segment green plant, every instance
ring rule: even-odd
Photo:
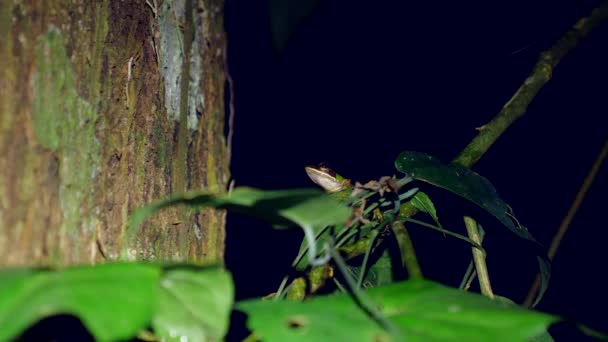
[[[568,34],[542,56],[530,77],[494,120],[481,128],[478,136],[448,166],[426,154],[408,151],[398,156],[395,165],[404,177],[383,177],[376,181],[354,186],[345,197],[333,196],[316,189],[265,191],[249,188],[238,188],[229,193],[190,193],[158,201],[135,212],[127,233],[128,240],[140,223],[157,211],[172,205],[187,205],[197,208],[208,206],[260,217],[281,229],[295,225],[304,230],[306,237],[294,266],[301,274],[289,283],[288,277],[271,300],[250,300],[233,303],[233,282],[228,271],[218,264],[205,266],[124,262],[56,269],[8,269],[0,271],[0,341],[11,340],[40,319],[56,314],[65,313],[76,315],[97,340],[104,341],[121,340],[131,338],[199,341],[224,339],[230,327],[230,312],[237,309],[248,315],[249,340],[263,339],[269,341],[311,340],[330,337],[334,340],[412,340],[416,341],[449,340],[499,341],[551,340],[546,331],[549,325],[558,321],[559,317],[519,307],[511,301],[492,292],[483,260],[486,251],[482,246],[483,229],[473,218],[465,217],[468,236],[461,235],[441,225],[437,208],[426,194],[410,187],[414,179],[446,189],[479,206],[495,217],[496,222],[483,222],[490,235],[497,221],[537,249],[542,285],[535,302],[541,299],[549,281],[550,267],[544,251],[524,226],[520,225],[488,180],[470,171],[473,165],[512,122],[523,115],[528,104],[550,77],[552,70],[566,54],[606,16],[606,8],[600,8],[573,27],[576,34]],[[447,287],[424,279],[404,223],[415,223],[458,238],[471,245],[484,296]],[[387,264],[381,241],[392,234],[398,238],[401,253],[399,262]],[[394,283],[386,273],[395,267],[407,267],[411,280]],[[332,281],[338,290],[328,295],[317,295],[318,290]],[[418,212],[429,215],[435,224],[431,225],[412,218]],[[473,272],[466,272],[461,288],[466,288],[473,278]],[[383,254],[374,262],[370,261],[373,253]],[[129,251],[123,250],[123,259],[129,259]],[[285,38],[277,37],[277,42],[284,45]]]
[[[523,308],[504,298],[482,288],[484,296],[451,288],[417,277],[401,282],[379,283],[369,276],[372,269],[369,254],[383,251],[378,241],[404,222],[415,223],[458,238],[470,244],[474,252],[480,252],[474,266],[482,281],[489,283],[484,263],[478,261],[485,256],[475,221],[465,217],[470,236],[463,236],[442,226],[435,206],[428,196],[411,185],[413,180],[422,181],[447,189],[476,204],[490,213],[504,226],[533,245],[539,246],[528,231],[516,221],[488,180],[459,166],[444,165],[431,156],[416,152],[404,152],[395,160],[397,170],[408,173],[403,177],[383,177],[378,181],[354,185],[347,197],[331,195],[316,189],[301,189],[270,191],[241,187],[227,193],[190,193],[157,201],[133,212],[127,234],[127,238],[145,220],[163,208],[176,205],[187,205],[194,208],[213,207],[262,218],[278,229],[296,226],[309,231],[293,267],[311,277],[321,267],[330,267],[336,272],[319,277],[333,280],[337,285],[335,293],[317,296],[310,286],[293,298],[314,297],[304,301],[283,299],[286,281],[272,299],[259,299],[233,303],[233,285],[229,272],[220,265],[203,266],[125,262],[51,270],[47,269],[11,269],[0,272],[0,341],[11,340],[40,319],[55,314],[72,314],[78,317],[98,341],[122,340],[136,336],[146,339],[172,341],[183,340],[206,341],[223,340],[230,327],[230,312],[235,309],[248,314],[247,325],[252,334],[246,340],[283,341],[309,340],[329,336],[336,340],[420,341],[437,340],[509,341],[552,340],[547,331],[548,326],[561,320],[559,317]],[[543,252],[539,248],[539,263],[545,289],[549,278],[549,265]],[[435,226],[411,218],[411,207],[432,217]],[[353,249],[365,248],[363,261],[346,260]],[[298,283],[293,281],[289,287],[298,289]],[[322,244],[324,251],[314,249]],[[486,227],[496,226],[487,221]]]
[[[380,196],[359,218],[363,222],[345,227],[353,211],[343,202],[315,189],[265,191],[249,188],[238,188],[228,194],[189,194],[159,201],[136,211],[132,217],[129,232],[155,212],[171,205],[188,205],[198,208],[210,206],[261,217],[281,229],[294,224],[314,231],[318,239],[324,234],[331,257],[347,281],[348,293],[321,297],[308,302],[250,300],[236,304],[234,308],[246,312],[251,318],[248,325],[255,335],[269,340],[304,339],[331,333],[338,338],[359,337],[409,339],[415,336],[482,339],[504,337],[505,329],[519,328],[520,335],[510,337],[527,338],[542,334],[547,325],[556,321],[557,317],[526,310],[418,279],[362,291],[348,273],[342,258],[331,241],[345,231],[367,230],[369,234],[376,234],[390,223],[399,222],[398,208],[401,200],[395,195],[392,202]],[[58,313],[67,313],[77,315],[98,341],[106,341],[130,338],[151,326],[156,336],[165,340],[177,340],[184,335],[193,340],[221,340],[229,327],[229,314],[232,309],[233,288],[229,273],[220,266],[197,267],[189,265],[169,265],[138,263],[110,263],[104,265],[68,268],[59,270],[26,269],[8,270],[1,273],[0,322],[0,340],[9,340],[41,318]],[[355,197],[371,199],[378,191],[361,190]],[[432,322],[448,319],[452,322],[438,330]],[[362,223],[376,210],[376,224]],[[334,237],[326,227],[343,228]],[[385,205],[389,208],[378,217],[377,209]],[[345,239],[356,244],[368,234],[362,234],[360,239]],[[308,262],[316,260],[312,254]],[[308,264],[302,270],[311,269]]]

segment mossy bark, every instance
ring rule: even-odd
[[[189,190],[225,191],[229,177],[226,142],[224,136],[225,35],[223,28],[223,0],[109,1],[68,0],[48,1],[6,1],[0,2],[0,257],[0,265],[65,265],[77,263],[94,263],[119,258],[128,217],[133,210],[157,198]],[[223,262],[225,213],[213,210],[196,212],[182,207],[161,212],[142,226],[133,245],[128,248],[133,259],[188,260],[198,262]]]

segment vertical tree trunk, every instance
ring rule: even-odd
[[[123,238],[129,214],[135,209],[155,199],[187,190],[224,191],[229,177],[227,151],[224,135],[224,71],[225,37],[223,27],[223,0],[211,0],[118,0],[91,1],[87,0],[23,1],[1,0],[0,9],[0,265],[92,263],[119,258],[121,249],[127,247],[132,258],[222,262],[224,249],[224,213],[212,209],[197,213],[185,208],[167,209],[140,227],[136,241],[126,247]]]

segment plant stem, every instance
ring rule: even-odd
[[[466,291],[470,288],[472,282],[475,278],[477,275],[476,270],[475,272],[474,265],[475,267],[474,261],[471,261],[467,269],[459,287],[459,289]],[[482,226],[478,224],[477,226],[480,237],[480,243],[482,243],[484,238],[485,234],[484,230],[480,227]],[[485,250],[484,248],[484,252],[485,254]]]
[[[423,274],[416,255],[415,250],[408,231],[404,225],[402,221],[395,221],[391,227],[397,241],[401,254],[401,258],[406,269],[408,273],[410,279],[423,279]]]
[[[357,288],[361,288],[364,279],[367,272],[369,258],[373,249],[376,239],[378,235],[378,231],[375,230],[371,232],[371,237],[369,245],[367,250],[364,256],[364,259],[361,267],[361,271],[358,278],[357,284]]]
[[[460,234],[456,233],[450,231],[419,220],[408,218],[403,218],[404,221],[415,223],[421,226],[429,228],[443,233],[464,241],[470,244],[485,253],[485,249],[481,245],[470,239]]]
[[[472,247],[473,261],[474,259],[475,266],[479,281],[481,293],[485,296],[493,299],[494,297],[489,278],[487,267],[485,260],[485,253],[481,250],[477,249],[476,247]],[[472,217],[465,216],[464,219],[465,225],[470,239],[481,245],[481,237],[478,230],[476,221]]]
[[[336,265],[343,276],[350,291],[349,292],[358,305],[364,310],[386,331],[396,340],[402,340],[400,330],[389,320],[385,317],[376,309],[375,305],[365,292],[358,288],[357,285],[352,277],[349,273],[347,265],[336,249],[330,248],[334,260]]]

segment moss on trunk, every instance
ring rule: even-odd
[[[129,213],[154,199],[185,190],[225,190],[229,175],[224,130],[224,39],[222,1],[193,1],[192,8],[184,8],[191,1],[166,0],[153,9],[143,1],[64,1],[36,2],[3,1],[0,5],[0,60],[4,61],[0,73],[0,196],[0,265],[93,263],[118,258]],[[214,262],[223,260],[225,213],[213,210],[196,213],[183,207],[165,210],[143,225],[131,250],[133,258]],[[188,19],[192,26],[190,49],[167,50],[167,45],[184,39],[183,28]],[[186,92],[173,82],[185,78]],[[180,112],[171,105],[183,102],[187,104]],[[167,63],[172,63],[172,74],[166,72]],[[184,68],[183,61],[189,61],[189,68]]]

